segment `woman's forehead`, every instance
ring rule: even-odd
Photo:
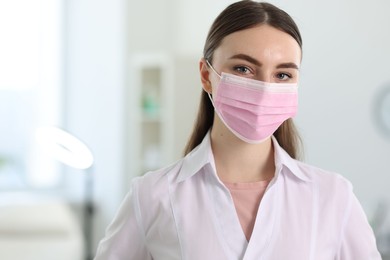
[[[255,58],[262,59],[271,56],[274,58],[287,59],[296,62],[300,61],[301,55],[301,50],[299,45],[295,39],[290,35],[280,30],[268,25],[262,25],[235,32],[226,36],[222,41],[219,47],[215,50],[214,57],[218,59],[228,59],[230,56],[240,54],[245,54]]]

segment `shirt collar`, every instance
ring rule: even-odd
[[[214,162],[214,158],[212,153],[210,135],[210,131],[208,131],[204,138],[202,142],[188,154],[184,157],[182,166],[178,175],[177,182],[181,182],[199,172],[205,165],[209,164],[213,167],[215,172]]]
[[[199,145],[183,158],[183,163],[176,180],[178,182],[184,181],[186,179],[191,177],[200,171],[205,165],[210,165],[216,175],[215,168],[214,158],[212,153],[210,137],[210,131],[208,131],[203,140]],[[288,153],[279,145],[275,137],[272,135],[273,146],[274,144],[275,159],[275,163],[276,169],[281,169],[285,167],[296,177],[303,181],[310,181],[310,178],[302,171],[298,165],[296,160],[290,157]],[[278,177],[278,171],[276,177]]]
[[[276,169],[284,167],[288,169],[290,173],[297,177],[299,179],[306,182],[310,182],[311,180],[307,174],[300,168],[298,164],[299,164],[297,160],[293,159],[279,144],[275,137],[273,135],[272,138],[274,148],[275,158],[275,163]]]

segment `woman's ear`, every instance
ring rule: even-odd
[[[212,88],[210,80],[208,66],[205,59],[203,57],[199,62],[199,66],[200,72],[201,82],[204,90],[209,93],[212,94]]]

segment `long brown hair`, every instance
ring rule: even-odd
[[[298,27],[291,17],[284,11],[271,4],[263,2],[257,2],[249,0],[243,0],[230,5],[224,10],[220,14],[215,20],[212,25],[207,36],[202,56],[212,64],[213,56],[214,51],[218,48],[224,38],[230,34],[242,30],[254,27],[259,25],[266,24],[289,34],[296,40],[302,51],[302,39]],[[204,137],[212,126],[214,118],[214,109],[206,92],[202,90],[199,110],[193,131],[183,153],[187,154],[198,145],[201,143]],[[278,142],[292,158],[297,158],[299,154],[301,146],[301,140],[292,119],[288,119],[277,129],[274,135]]]

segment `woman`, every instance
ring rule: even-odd
[[[116,217],[99,246],[96,259],[170,259],[218,259],[281,259],[298,260],[345,259],[356,260],[381,259],[375,244],[375,238],[362,209],[352,191],[351,184],[341,176],[321,170],[297,161],[299,139],[291,119],[297,112],[297,87],[302,50],[302,40],[296,25],[289,15],[271,4],[248,1],[240,1],[229,6],[216,18],[209,32],[204,49],[204,56],[200,61],[200,74],[203,90],[198,118],[192,135],[186,147],[186,156],[178,162],[166,168],[145,175],[133,181],[132,189],[125,199]]]

